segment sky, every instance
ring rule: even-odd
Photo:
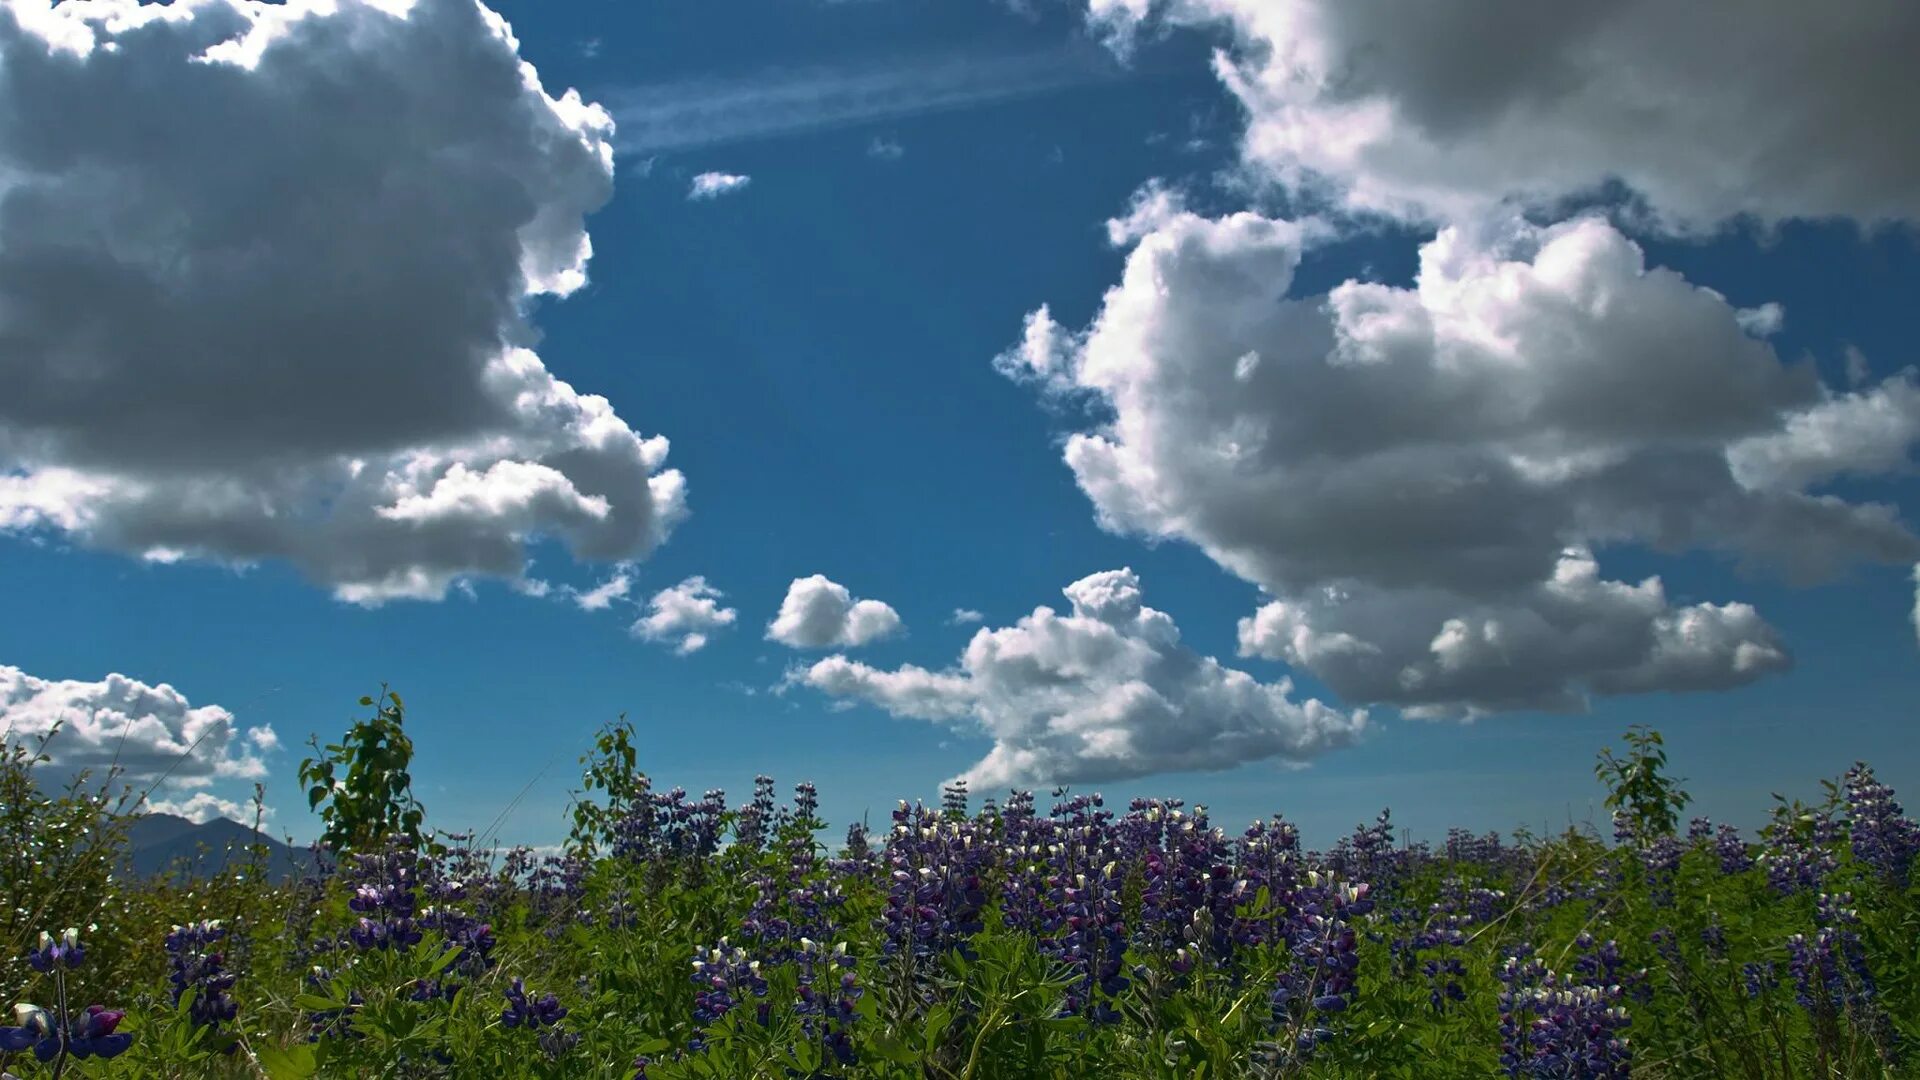
[[[1410,838],[1601,820],[1593,756],[1633,723],[1659,727],[1700,813],[1754,828],[1776,792],[1803,798],[1858,759],[1899,791],[1918,787],[1920,394],[1909,316],[1920,281],[1920,141],[1911,134],[1920,10],[1889,0],[1826,11],[1784,1],[1586,6],[1302,0],[383,0],[3,2],[0,13],[0,719],[12,739],[48,730],[54,771],[121,766],[162,810],[247,819],[258,782],[275,831],[305,841],[318,831],[294,776],[311,738],[334,739],[384,683],[403,695],[429,821],[511,843],[555,844],[593,732],[624,714],[655,784],[749,796],[755,774],[815,782],[836,826],[966,778],[977,795],[1018,787],[1187,798],[1231,826],[1278,811],[1323,845],[1387,807]]]

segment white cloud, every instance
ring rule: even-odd
[[[1743,440],[1728,448],[1728,458],[1736,479],[1747,487],[1759,489],[1802,489],[1842,475],[1872,475],[1902,471],[1910,465],[1908,449],[1920,440],[1920,382],[1910,368],[1868,390],[1838,395],[1791,416],[1782,430]]]
[[[573,600],[580,609],[587,611],[598,611],[608,609],[613,602],[627,597],[633,583],[631,572],[623,568],[601,584],[589,590],[572,593]]]
[[[1913,562],[1920,543],[1889,507],[1807,493],[1802,486],[1834,471],[1885,471],[1908,430],[1904,420],[1838,433],[1863,414],[1906,417],[1907,382],[1836,401],[1808,365],[1786,365],[1719,294],[1647,265],[1639,248],[1605,221],[1589,217],[1542,228],[1514,219],[1444,229],[1424,247],[1412,289],[1349,281],[1324,296],[1286,299],[1313,227],[1242,212],[1214,220],[1168,208],[1115,232],[1138,236],[1122,277],[1088,330],[1069,332],[1040,308],[998,367],[1050,395],[1090,395],[1110,420],[1066,439],[1064,458],[1108,530],[1188,541],[1280,602],[1255,618],[1251,650],[1290,658],[1355,699],[1445,711],[1494,703],[1571,704],[1584,694],[1736,685],[1786,665],[1776,635],[1745,605],[1671,607],[1654,581],[1635,587],[1599,579],[1590,553],[1613,543],[1722,551],[1810,578],[1858,560]],[[1536,633],[1535,654],[1501,641]]]
[[[203,791],[194,793],[184,800],[148,799],[142,808],[147,812],[179,816],[200,824],[219,818],[224,818],[250,826],[255,822],[255,808],[252,803],[229,800]],[[263,807],[260,816],[263,821],[273,818],[272,809]]]
[[[645,614],[630,627],[634,635],[648,641],[674,643],[676,654],[686,655],[703,648],[708,642],[712,634],[733,624],[737,618],[737,610],[720,605],[724,594],[710,586],[703,576],[693,576],[656,594],[650,599]]]
[[[1727,689],[1789,668],[1792,660],[1777,635],[1747,604],[1671,606],[1658,577],[1648,578],[1637,586],[1601,580],[1592,554],[1576,548],[1563,553],[1552,578],[1509,599],[1477,601],[1463,608],[1461,598],[1442,590],[1335,589],[1268,604],[1239,624],[1240,653],[1276,659],[1312,671],[1345,699],[1403,705],[1412,716],[1473,716],[1511,710],[1584,711],[1587,694]]]
[[[577,291],[591,251],[583,219],[611,197],[612,119],[572,91],[549,97],[499,16],[467,0],[368,3],[295,0],[285,5],[75,5],[0,11],[0,177],[0,386],[0,529],[64,533],[86,546],[167,560],[196,559],[239,565],[282,559],[352,603],[439,598],[464,578],[519,576],[529,540],[558,538],[584,561],[638,559],[663,540],[686,512],[683,476],[665,467],[667,440],[640,436],[606,401],[556,378],[530,348],[529,296]]]
[[[744,189],[751,183],[751,177],[744,175],[719,172],[706,172],[697,175],[692,179],[687,198],[694,201],[715,199],[723,195]]]
[[[797,648],[810,649],[859,646],[898,633],[903,627],[898,613],[887,603],[870,599],[854,599],[847,588],[819,574],[792,581],[775,618],[768,625],[766,638]]]
[[[867,155],[874,158],[885,161],[896,161],[905,155],[904,147],[896,140],[879,136],[875,136],[870,142],[867,149]]]
[[[1218,770],[1266,759],[1302,761],[1355,740],[1367,722],[1364,710],[1345,715],[1316,701],[1294,702],[1289,680],[1267,684],[1184,647],[1171,617],[1144,605],[1138,579],[1129,568],[1089,575],[1064,589],[1072,608],[1065,616],[1043,605],[1011,627],[978,630],[953,670],[934,672],[910,664],[888,672],[835,655],[796,672],[790,678],[842,700],[863,700],[900,716],[978,725],[995,742],[990,752],[964,775],[977,789],[1011,784],[1095,782],[1180,770]]]
[[[954,609],[948,621],[952,625],[963,625],[978,624],[984,620],[984,614],[979,611],[962,607]]]
[[[117,765],[126,781],[140,788],[165,782],[167,789],[199,788],[224,780],[261,780],[267,773],[265,755],[279,748],[278,739],[269,725],[242,728],[230,711],[217,705],[192,706],[184,695],[167,683],[151,685],[118,673],[99,681],[49,680],[32,676],[15,667],[0,664],[0,729],[8,742],[32,740],[59,729],[45,745],[54,766],[70,772],[89,770],[97,780]]]
[[[1910,61],[1920,34],[1920,9],[1905,0],[1864,0],[1835,7],[1780,0],[1672,4],[1655,0],[1573,5],[1452,0],[1414,5],[1378,0],[1089,0],[1090,18],[1123,44],[1143,20],[1224,24],[1235,42],[1215,57],[1215,71],[1249,112],[1242,156],[1270,177],[1349,209],[1442,220],[1463,217],[1510,198],[1543,205],[1623,180],[1671,227],[1700,229],[1744,212],[1765,219],[1841,216],[1869,222],[1920,218],[1920,141],[1887,136],[1901,128],[1920,93],[1920,69]]]
[[[740,77],[720,79],[705,77],[617,89],[607,96],[620,127],[617,145],[623,155],[715,146],[1020,100],[1124,77],[1126,72],[1098,47],[1082,41],[1071,46],[1017,53],[950,52],[915,56],[893,55],[877,63],[855,66],[768,69]]]

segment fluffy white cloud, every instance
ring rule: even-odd
[[[995,740],[991,752],[964,775],[977,788],[1016,784],[1096,782],[1178,770],[1216,770],[1273,758],[1300,762],[1354,740],[1366,725],[1366,712],[1342,713],[1313,700],[1294,702],[1289,680],[1267,684],[1184,647],[1171,617],[1143,604],[1139,580],[1129,568],[1089,575],[1064,589],[1072,608],[1065,616],[1043,605],[1011,627],[976,631],[955,669],[936,673],[910,664],[888,672],[835,655],[793,674],[791,678],[840,699],[867,701],[894,714],[946,722],[971,721]]]
[[[1052,394],[1092,397],[1109,420],[1068,438],[1064,457],[1109,530],[1186,540],[1280,601],[1250,622],[1244,646],[1300,664],[1357,699],[1437,711],[1572,704],[1582,694],[1730,686],[1782,668],[1788,660],[1774,633],[1745,605],[1671,607],[1655,580],[1636,587],[1600,580],[1590,553],[1610,543],[1717,549],[1811,577],[1857,560],[1913,562],[1920,544],[1890,508],[1803,490],[1831,472],[1885,469],[1910,431],[1896,422],[1841,436],[1854,414],[1904,413],[1908,382],[1836,400],[1809,365],[1786,365],[1719,294],[1645,264],[1639,248],[1605,221],[1588,217],[1544,228],[1511,219],[1477,228],[1447,227],[1425,246],[1413,289],[1348,281],[1325,296],[1286,299],[1311,227],[1246,212],[1210,220],[1168,206],[1115,232],[1137,240],[1120,281],[1087,331],[1067,332],[1041,308],[999,368]]]
[[[278,739],[269,725],[241,728],[231,712],[217,705],[192,706],[184,695],[168,684],[150,685],[120,674],[110,674],[102,681],[50,680],[34,677],[13,666],[0,665],[0,727],[9,742],[36,739],[58,729],[44,745],[54,767],[73,772],[89,770],[97,780],[117,766],[127,782],[141,788],[164,783],[165,789],[200,788],[224,780],[259,780],[268,773],[264,755],[278,748]]]
[[[948,621],[953,625],[964,625],[977,624],[984,621],[984,614],[976,610],[965,608],[955,608]]]
[[[768,625],[766,637],[795,648],[855,647],[899,632],[903,626],[900,617],[890,605],[873,599],[854,599],[847,588],[819,574],[792,581],[776,616]]]
[[[1835,477],[1851,474],[1882,474],[1905,470],[1910,465],[1909,450],[1920,438],[1920,383],[1910,368],[1868,390],[1836,395],[1790,418],[1783,430],[1744,440],[1729,447],[1728,458],[1737,481],[1750,488],[1803,489]]]
[[[676,654],[687,655],[704,647],[712,634],[733,624],[737,618],[737,610],[722,606],[723,593],[709,585],[703,576],[694,576],[654,594],[648,603],[646,611],[631,627],[631,633],[644,640],[674,644]]]
[[[573,92],[548,96],[501,18],[470,0],[293,0],[288,4],[10,5],[0,11],[0,397],[0,529],[62,532],[86,545],[164,560],[288,561],[350,602],[438,597],[469,576],[519,577],[530,538],[560,538],[582,560],[622,560],[646,555],[685,513],[683,476],[664,467],[667,441],[639,436],[606,401],[555,377],[532,350],[527,298],[579,289],[591,250],[583,219],[611,197],[611,118]]]
[[[1269,603],[1239,625],[1241,653],[1282,660],[1315,673],[1345,699],[1399,704],[1417,716],[1472,716],[1507,710],[1581,711],[1587,694],[1726,689],[1787,668],[1792,662],[1777,634],[1746,604],[1671,606],[1657,576],[1635,586],[1599,579],[1597,563],[1586,550],[1564,552],[1552,578],[1506,600],[1476,602],[1463,609],[1461,597],[1442,590],[1327,589],[1301,599]]]
[[[1920,141],[1896,137],[1920,91],[1920,67],[1911,62],[1920,31],[1920,8],[1903,0],[1866,0],[1833,7],[1781,0],[1540,4],[1527,0],[1448,0],[1410,5],[1392,0],[1088,0],[1092,18],[1122,40],[1144,20],[1226,25],[1234,45],[1216,54],[1214,69],[1249,112],[1242,153],[1247,161],[1296,190],[1315,191],[1347,209],[1450,219],[1510,198],[1544,204],[1624,180],[1668,226],[1696,229],[1744,212],[1765,218],[1845,216],[1868,222],[1920,218]]]
[[[696,175],[692,180],[687,198],[694,201],[714,199],[743,189],[751,183],[751,178],[747,175],[718,172],[707,172]]]
[[[247,825],[253,825],[256,810],[251,803],[229,800],[203,791],[194,793],[184,800],[148,799],[144,805],[145,810],[154,813],[172,814],[201,824],[222,817]],[[273,815],[270,808],[263,808],[261,819],[271,819]]]

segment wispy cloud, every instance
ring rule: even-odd
[[[703,200],[717,198],[744,188],[751,182],[750,176],[717,172],[706,172],[693,177],[687,198],[691,200]]]
[[[748,141],[847,126],[886,119],[995,104],[1121,78],[1133,72],[1092,42],[1077,42],[1064,47],[1018,54],[982,55],[953,54],[889,59],[858,67],[772,69],[732,78],[687,80],[611,89],[599,95],[617,118],[616,151],[633,155]]]

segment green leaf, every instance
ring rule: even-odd
[[[318,1065],[313,1044],[296,1044],[288,1047],[263,1046],[256,1052],[259,1062],[271,1080],[302,1080],[317,1075]]]
[[[294,1000],[294,1004],[304,1010],[319,1012],[328,1012],[341,1010],[347,1007],[346,1002],[310,993],[297,994]]]

